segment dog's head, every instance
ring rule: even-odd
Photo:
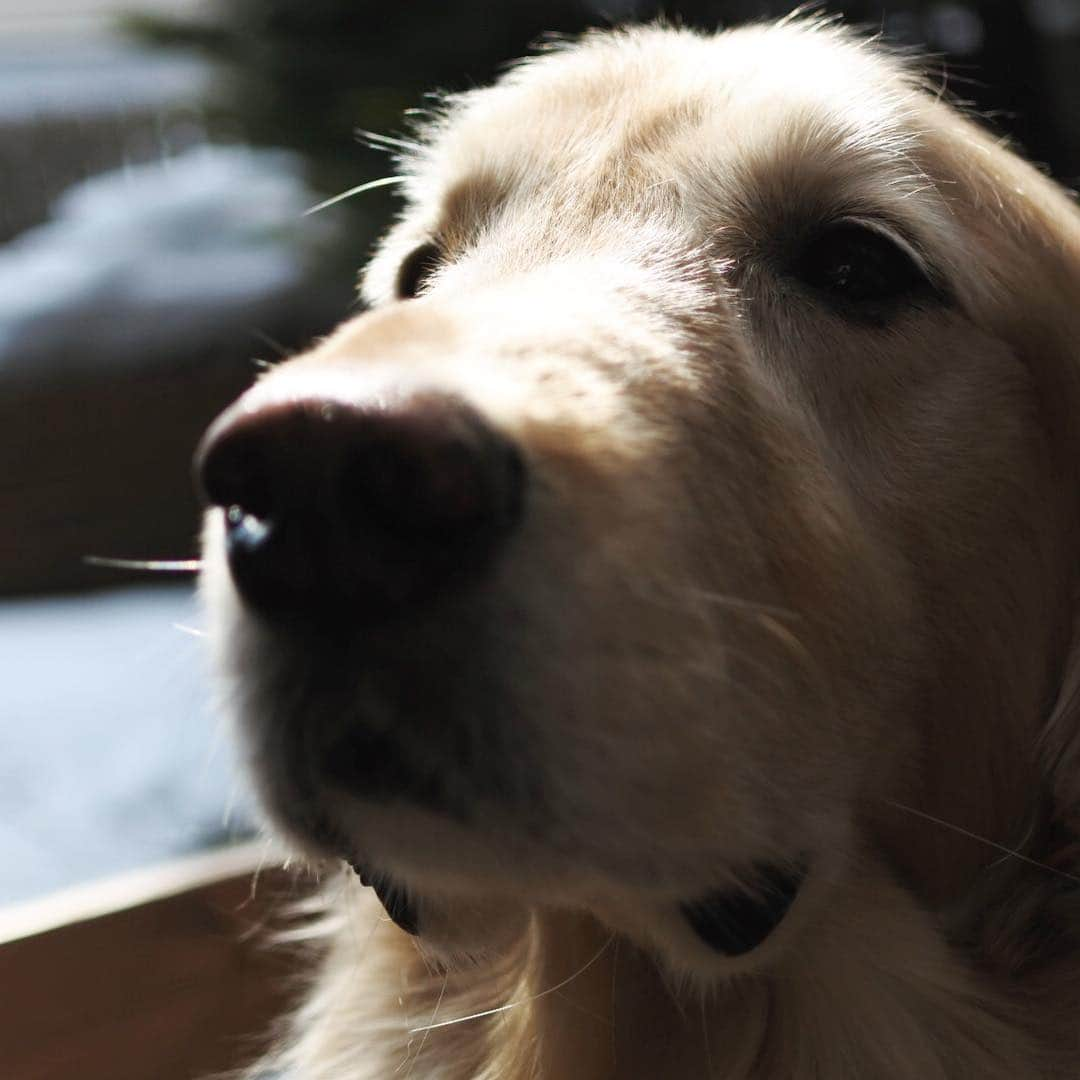
[[[885,858],[928,899],[953,898],[992,853],[910,810],[1000,842],[1030,823],[1045,789],[1038,740],[1066,664],[1074,581],[1075,451],[1068,412],[1075,395],[1078,224],[1063,195],[932,95],[899,62],[822,24],[791,24],[706,37],[655,28],[600,35],[519,66],[494,87],[455,98],[403,163],[407,206],[364,278],[372,310],[267,375],[210,429],[199,460],[208,501],[203,583],[216,643],[254,771],[271,818],[308,855],[345,859],[375,886],[398,923],[448,950],[494,947],[535,904],[585,909],[686,969],[706,973],[756,965],[811,930],[833,887],[867,858]]]

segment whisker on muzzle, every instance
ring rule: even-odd
[[[923,811],[890,799],[882,799],[884,804],[913,816],[951,831],[996,850],[1007,858],[1014,859],[1074,883],[1080,886],[1080,877],[1040,860],[1030,857],[1015,849]]]
[[[327,199],[311,207],[304,212],[304,216],[309,216],[367,191],[379,188],[403,183],[407,177],[395,175],[376,179],[356,186]]]
[[[84,564],[102,568],[128,570],[151,573],[186,575],[197,574],[202,568],[204,562],[200,559],[133,559],[88,555],[83,557]]]
[[[528,997],[501,1006],[452,1019],[415,1027],[408,1030],[410,1035],[451,1026],[499,1014],[518,1007],[531,1003],[560,991],[577,979],[598,962],[615,941],[616,936],[613,932],[588,961],[571,974],[553,986]]]

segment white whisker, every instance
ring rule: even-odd
[[[420,151],[423,147],[417,142],[397,137],[382,134],[362,129],[358,129],[355,133],[358,138],[372,149],[397,149],[412,153]]]
[[[250,332],[255,337],[272,348],[277,353],[278,357],[282,359],[286,358],[290,355],[290,351],[280,342],[267,333],[256,327],[252,327]],[[267,363],[264,361],[256,360],[255,363]]]
[[[310,215],[330,207],[356,195],[378,188],[399,184],[405,181],[406,177],[402,176],[389,176],[363,183],[325,200],[304,211],[304,216]]]
[[[423,1028],[420,1042],[410,1061],[407,1049],[407,1056],[401,1067],[408,1063],[408,1071],[405,1076],[405,1080],[409,1080],[412,1076],[415,1068],[422,1054],[432,1029],[436,1026],[435,1019],[444,999],[449,980],[449,974],[444,974],[442,984],[431,1014],[429,1025]]]
[[[88,555],[82,559],[85,564],[99,567],[165,573],[198,573],[202,568],[202,559],[167,560],[161,559],[142,560]]]
[[[1024,854],[1016,850],[923,811],[889,799],[883,799],[885,804],[950,830],[1001,852],[1004,856],[1015,859],[1053,874],[1080,885],[1080,877]]]
[[[616,935],[613,933],[598,950],[583,966],[556,985],[527,998],[490,1009],[453,1019],[409,1029],[410,1034],[442,1028],[498,1014],[520,1006],[528,1004],[553,994],[562,989],[579,977],[599,960],[615,939]]]

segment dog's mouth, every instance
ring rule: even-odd
[[[482,864],[493,851],[504,867],[507,859],[529,868],[530,888],[549,878],[567,905],[584,904],[604,920],[604,900],[575,889],[573,855],[557,843],[550,848],[539,821],[522,819],[487,785],[476,786],[476,777],[454,779],[453,770],[438,767],[438,757],[420,761],[415,750],[390,733],[365,730],[329,744],[313,764],[326,792],[307,790],[308,800],[291,800],[288,817],[295,837],[308,837],[316,847],[345,861],[363,885],[372,888],[390,920],[409,935],[437,939],[446,927],[433,925],[431,903],[443,908],[443,889],[450,887],[454,896],[469,896],[495,910],[521,904],[520,882],[510,884],[503,898],[501,879]],[[613,896],[637,910],[649,909],[684,938],[718,958],[736,959],[755,952],[776,933],[801,893],[810,869],[806,856],[728,866],[724,886],[708,889],[693,886],[680,898],[677,883],[663,887],[667,898],[658,898],[647,880],[627,880],[615,869]],[[405,869],[395,863],[388,871],[384,856],[353,843],[356,828],[348,826],[351,800],[361,798],[365,815],[374,812],[389,816],[398,834],[388,850],[409,849],[417,827],[427,839],[407,858]],[[459,841],[478,844],[459,860],[445,861]],[[501,826],[488,836],[493,806],[505,809]],[[446,825],[445,842],[431,846],[430,828]],[[480,852],[480,865],[475,879],[469,869]],[[297,815],[298,802],[310,806],[310,814]]]
[[[703,964],[711,971],[744,966],[724,963],[748,956],[749,967],[765,961],[776,945],[772,940],[801,894],[817,844],[806,836],[792,850],[765,837],[742,840],[738,822],[728,824],[733,838],[703,836],[681,845],[675,832],[671,844],[608,843],[605,830],[588,818],[583,828],[552,793],[561,777],[523,730],[509,724],[467,684],[474,668],[452,648],[434,656],[435,671],[428,680],[410,679],[407,664],[393,665],[399,641],[365,643],[368,654],[349,641],[327,641],[319,657],[299,663],[298,692],[313,694],[302,723],[292,711],[280,716],[263,793],[267,806],[299,847],[322,859],[343,860],[375,894],[392,923],[450,957],[489,949],[489,925],[480,917],[463,929],[457,915],[464,907],[512,920],[537,909],[586,911],[634,941],[688,965]],[[619,788],[613,795],[631,816],[636,809]],[[464,675],[455,682],[450,671],[460,659]],[[757,952],[769,941],[769,954]]]
[[[349,862],[351,867],[360,880],[362,884],[372,888],[389,917],[400,929],[413,936],[418,936],[420,932],[419,910],[416,900],[409,890],[387,875],[370,869],[360,862]]]
[[[724,956],[737,957],[750,952],[762,944],[782,922],[795,900],[806,876],[805,866],[785,867],[777,865],[766,865],[755,868],[755,881],[749,889],[732,888],[710,892],[699,898],[680,904],[680,912],[700,940],[714,951]]]

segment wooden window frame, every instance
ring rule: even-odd
[[[289,954],[268,945],[267,923],[296,890],[261,842],[217,850],[75,889],[31,903],[0,909],[0,991],[5,1005],[0,1031],[0,1076],[18,1080],[191,1080],[244,1066],[264,1047],[275,1018],[288,1006]]]

